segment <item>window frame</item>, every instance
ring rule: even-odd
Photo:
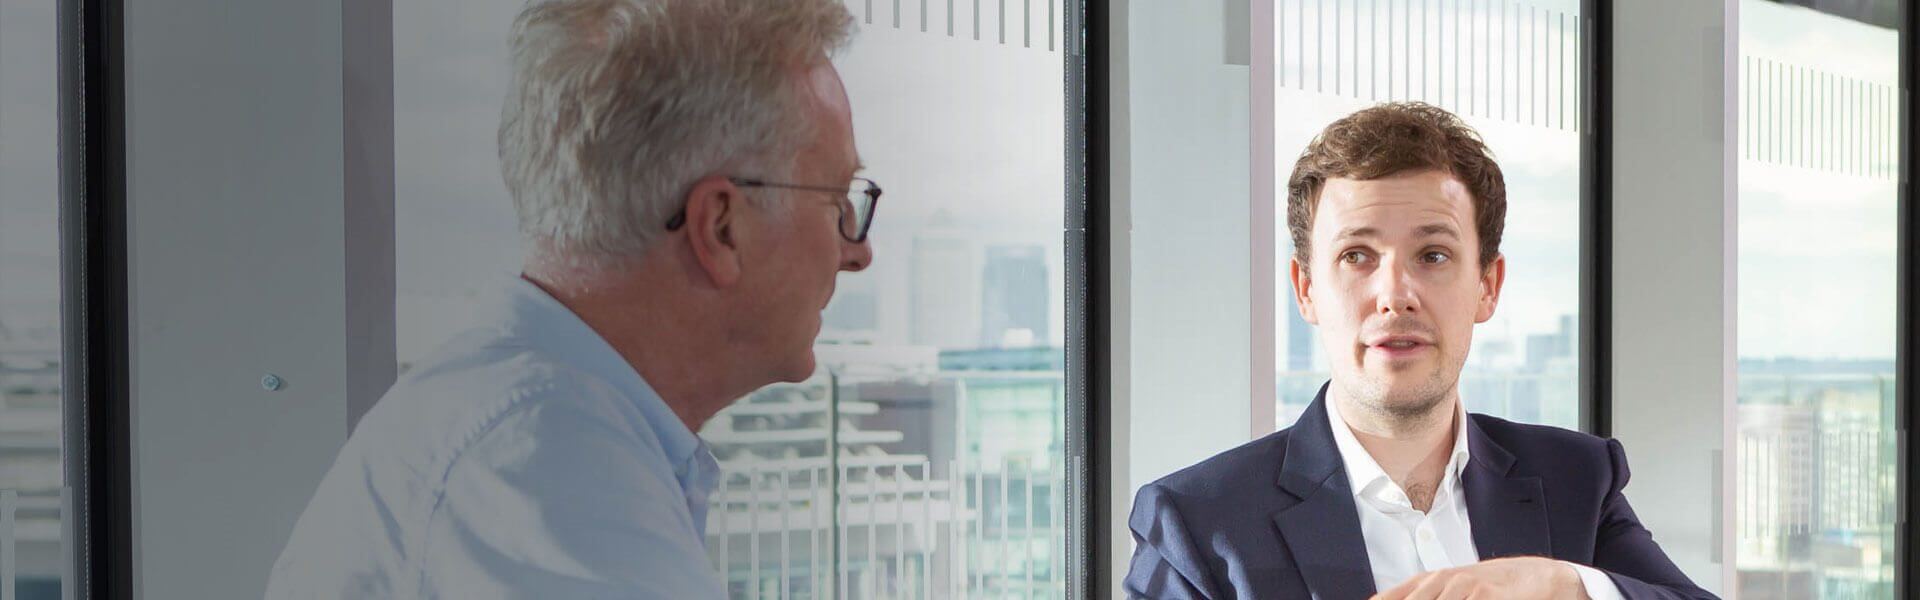
[[[1920,222],[1920,210],[1916,210],[1914,150],[1915,139],[1920,137],[1920,127],[1914,120],[1917,62],[1920,58],[1920,9],[1914,0],[1900,2],[1899,44],[1901,56],[1899,70],[1900,104],[1898,108],[1898,198],[1895,369],[1895,424],[1899,454],[1896,458],[1898,522],[1895,544],[1895,595],[1906,599],[1920,593],[1920,553],[1914,552],[1914,544],[1920,540],[1920,507],[1916,507],[1916,499],[1920,499],[1920,475],[1915,469],[1920,462],[1920,445],[1916,445],[1914,435],[1920,428],[1920,406],[1914,397],[1915,377],[1920,375],[1920,298],[1916,297],[1915,286],[1920,284]]]
[[[1611,208],[1612,154],[1612,2],[1604,0],[1582,0],[1583,48],[1587,61],[1582,67],[1582,116],[1588,126],[1581,131],[1581,212],[1579,356],[1581,430],[1600,437],[1612,437],[1611,358],[1612,234]]]
[[[122,0],[58,0],[60,220],[63,429],[63,467],[75,504],[65,528],[70,577],[63,582],[74,598],[134,598],[130,392],[126,196],[125,192],[124,9]]]
[[[1113,495],[1113,380],[1116,375],[1112,363],[1111,201],[1112,195],[1111,112],[1111,3],[1094,0],[1067,0],[1062,58],[1066,63],[1066,264],[1066,458],[1069,472],[1065,475],[1067,598],[1112,598],[1114,578],[1101,567],[1114,564],[1114,557],[1126,540],[1116,538],[1110,525],[1125,498]]]

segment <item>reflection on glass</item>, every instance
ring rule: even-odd
[[[761,389],[715,417],[702,431],[725,472],[709,513],[707,548],[735,598],[828,598],[1059,597],[1065,593],[1064,467],[1065,211],[1064,72],[1056,34],[1066,2],[972,2],[847,3],[861,25],[851,47],[835,60],[849,91],[865,175],[885,183],[885,205],[872,225],[873,267],[842,276],[824,317],[815,379]],[[519,250],[510,201],[498,177],[493,137],[507,80],[504,37],[523,0],[428,0],[395,4],[398,354],[403,367],[449,337],[501,266],[518,264]]]
[[[1439,0],[1280,0],[1275,4],[1276,88],[1275,172],[1283,183],[1299,153],[1324,126],[1360,108],[1384,101],[1422,101],[1457,113],[1482,135],[1503,170],[1508,190],[1508,211],[1502,250],[1508,261],[1508,277],[1495,318],[1476,327],[1473,347],[1459,381],[1462,400],[1470,410],[1513,420],[1579,428],[1578,322],[1579,318],[1580,35],[1578,1]],[[1277,322],[1277,427],[1291,426],[1329,376],[1314,328],[1300,318],[1285,271],[1292,251],[1283,206],[1276,208]]]
[[[852,46],[837,62],[849,89],[861,153],[872,176],[886,183],[887,205],[873,225],[874,267],[841,277],[816,350],[823,372],[809,383],[773,386],[722,412],[702,432],[729,475],[709,514],[709,550],[736,597],[834,598],[1057,597],[1065,592],[1064,443],[1064,113],[1063,62],[1048,31],[1063,3],[1035,2],[982,7],[978,42],[969,3],[956,3],[954,35],[947,35],[946,2],[928,6],[924,28],[916,3],[872,7],[850,4],[863,25]]]
[[[15,581],[0,572],[0,585],[14,585],[20,600],[49,600],[60,597],[63,567],[63,514],[67,514],[62,452],[62,411],[58,223],[56,9],[53,2],[8,2],[0,5],[0,557],[12,553]]]
[[[1738,305],[1737,586],[1742,599],[1893,598],[1897,487],[1893,367],[1896,275],[1897,31],[1775,2],[1742,0],[1741,15]]]

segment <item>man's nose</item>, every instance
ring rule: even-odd
[[[866,269],[871,263],[873,255],[872,248],[868,242],[850,242],[843,240],[841,247],[841,271],[857,272]]]
[[[1373,280],[1375,291],[1377,312],[1385,315],[1396,314],[1415,314],[1419,309],[1415,285],[1409,270],[1400,265],[1398,261],[1387,261],[1374,273]]]

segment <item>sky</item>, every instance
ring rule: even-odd
[[[1830,358],[1892,359],[1894,351],[1896,297],[1897,191],[1893,179],[1743,160],[1739,164],[1738,346],[1741,358]],[[1897,33],[1803,8],[1758,0],[1741,1],[1741,55],[1780,61],[1850,78],[1890,85],[1898,83]]]

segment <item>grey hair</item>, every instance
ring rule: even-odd
[[[515,20],[511,38],[512,76],[498,135],[503,176],[515,206],[522,237],[545,258],[600,266],[639,257],[662,232],[692,184],[700,178],[736,168],[739,176],[787,177],[794,157],[812,136],[794,67],[825,59],[848,43],[855,21],[840,0],[534,0]]]

